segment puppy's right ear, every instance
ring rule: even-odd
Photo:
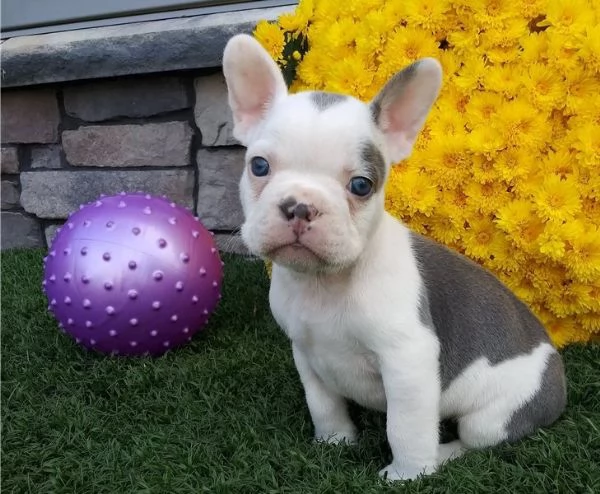
[[[233,37],[229,40],[225,48],[223,58],[223,70],[228,89],[228,99],[233,115],[234,126],[233,134],[243,145],[247,145],[253,132],[276,102],[279,99],[287,95],[287,87],[279,68],[259,42],[249,35],[241,34]]]

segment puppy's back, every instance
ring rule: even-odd
[[[521,301],[491,273],[476,263],[444,246],[411,231],[411,244],[423,283],[419,308],[422,319],[435,330],[441,344],[442,383],[444,387],[474,361],[485,356],[492,365],[530,352],[541,343],[550,341],[544,327],[526,305]]]

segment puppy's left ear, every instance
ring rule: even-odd
[[[243,145],[247,145],[252,133],[265,117],[267,113],[279,99],[287,95],[287,87],[279,68],[259,42],[249,35],[241,34],[233,37],[229,40],[225,48],[223,58],[223,70],[228,89],[229,104],[233,113],[234,126],[233,134]]]
[[[384,135],[390,159],[395,163],[407,157],[411,154],[414,143],[423,125],[431,107],[438,95],[442,79],[442,69],[440,63],[432,58],[424,58],[412,64],[394,76],[383,88],[370,104],[371,112],[375,122]]]

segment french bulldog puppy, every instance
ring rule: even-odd
[[[341,94],[308,91],[289,95],[281,71],[258,42],[248,35],[235,35],[224,50],[223,66],[234,123],[234,135],[247,149],[245,167],[239,188],[245,218],[241,237],[252,252],[274,262],[269,299],[274,318],[291,340],[294,360],[303,386],[318,441],[354,443],[358,433],[347,412],[347,400],[387,413],[387,436],[394,460],[379,473],[390,480],[411,479],[434,471],[440,464],[470,448],[482,448],[516,440],[556,421],[566,406],[566,386],[562,360],[537,318],[492,274],[475,263],[441,245],[411,231],[384,210],[384,187],[391,165],[408,156],[441,86],[441,65],[434,59],[421,59],[395,75],[369,104]],[[459,440],[439,445],[439,422],[445,418],[457,419]]]

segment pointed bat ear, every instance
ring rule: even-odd
[[[386,146],[393,164],[407,157],[411,154],[414,143],[439,92],[442,79],[442,69],[440,63],[432,58],[424,58],[412,64],[395,75],[383,88],[370,104],[372,114],[375,122],[385,136]]]
[[[279,68],[259,42],[249,35],[241,34],[233,37],[229,40],[225,48],[223,58],[223,70],[228,89],[228,96],[229,104],[233,114],[234,129],[232,134],[243,144],[247,146],[250,136],[276,102],[288,94],[286,84]]]

